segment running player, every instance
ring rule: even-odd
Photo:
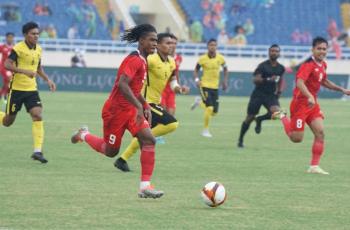
[[[168,82],[168,83],[162,94],[161,99],[161,104],[164,109],[171,115],[175,116],[176,106],[176,93],[171,89],[170,82]],[[176,48],[178,39],[175,35],[171,34],[172,44],[170,52],[170,56],[174,58],[176,66],[175,73],[178,83],[179,81],[179,69],[180,65],[182,62],[182,57],[181,55],[176,53]]]
[[[21,109],[22,105],[24,104],[33,121],[32,126],[32,131],[34,146],[34,152],[31,156],[33,160],[37,160],[43,163],[49,162],[44,157],[42,153],[42,148],[44,137],[44,128],[42,116],[42,106],[37,87],[36,78],[37,75],[41,77],[48,85],[51,91],[55,91],[56,87],[54,82],[50,80],[44,71],[41,62],[41,58],[42,50],[38,43],[39,33],[39,26],[33,22],[29,22],[22,26],[22,31],[24,36],[24,40],[16,44],[13,48],[8,58],[6,59],[5,64],[6,69],[13,72],[14,74],[11,84],[6,109],[6,114],[0,111],[0,121],[3,126],[9,127],[14,123],[17,114]]]
[[[324,60],[327,54],[328,44],[327,40],[321,37],[317,37],[313,39],[312,46],[312,56],[303,63],[296,74],[296,86],[293,93],[293,98],[290,105],[291,118],[289,119],[283,111],[280,111],[273,114],[273,117],[281,119],[285,131],[291,141],[297,143],[302,141],[304,136],[304,129],[305,123],[309,126],[314,135],[314,140],[311,151],[312,155],[310,165],[306,172],[328,175],[329,173],[323,170],[319,165],[320,159],[324,150],[324,130],[323,121],[324,117],[317,99],[317,95],[321,85],[329,89],[341,92],[346,95],[350,95],[350,90],[341,87],[328,80],[326,72],[327,66],[326,62]]]
[[[277,60],[280,55],[280,49],[278,45],[274,44],[269,49],[269,59],[259,64],[254,72],[254,76],[253,81],[255,85],[255,88],[251,95],[247,111],[247,115],[241,126],[240,134],[238,143],[238,147],[243,148],[243,139],[245,134],[249,128],[251,123],[255,118],[256,122],[255,132],[258,134],[261,132],[261,124],[263,120],[267,120],[271,119],[272,114],[280,110],[280,105],[278,99],[282,91],[282,85],[283,75],[285,71],[284,66],[280,64]],[[256,117],[262,105],[269,111],[266,114]]]
[[[210,39],[207,44],[208,52],[200,57],[198,62],[195,68],[194,75],[194,79],[196,83],[200,90],[202,102],[205,104],[202,104],[205,109],[204,118],[204,128],[202,132],[202,136],[207,137],[213,137],[209,131],[209,123],[211,118],[218,113],[219,103],[219,95],[218,91],[220,78],[220,68],[222,67],[224,71],[224,78],[222,86],[225,91],[227,87],[228,77],[228,70],[223,56],[217,52],[217,41],[214,39]],[[200,104],[200,100],[196,98],[194,103],[191,107],[192,110]],[[203,73],[200,80],[198,73],[202,67]]]
[[[138,49],[127,56],[123,61],[118,71],[115,83],[109,97],[106,101],[103,108],[102,113],[104,137],[102,138],[90,134],[87,127],[82,127],[72,136],[71,140],[73,144],[84,141],[92,148],[96,151],[108,157],[115,157],[118,153],[125,130],[128,130],[133,136],[137,137],[141,147],[141,154],[140,158],[141,164],[141,176],[140,189],[138,194],[140,198],[160,198],[165,192],[154,189],[150,183],[155,163],[155,139],[151,132],[150,123],[152,118],[150,107],[141,94],[141,90],[147,74],[147,66],[146,59],[149,54],[154,53],[157,43],[157,34],[156,30],[152,25],[146,24],[141,24],[126,31],[121,39],[131,43],[138,42]]]
[[[14,34],[10,32],[6,33],[6,40],[4,44],[0,46],[1,59],[0,68],[0,73],[3,79],[3,83],[2,88],[0,91],[0,99],[2,102],[2,104],[6,104],[5,98],[9,91],[9,83],[11,79],[12,75],[12,73],[6,69],[4,64],[6,59],[7,59],[11,52],[14,44]]]
[[[158,38],[157,53],[147,56],[148,72],[148,76],[142,91],[147,103],[149,103],[151,107],[152,119],[152,134],[156,137],[164,135],[174,131],[178,126],[178,121],[160,105],[162,92],[169,81],[171,89],[172,90],[177,93],[188,93],[188,87],[179,85],[175,74],[176,70],[175,62],[173,58],[169,56],[173,43],[170,33],[159,33]],[[131,143],[120,157],[116,161],[114,165],[119,169],[125,172],[130,171],[127,162],[132,155],[136,152],[139,147],[136,139],[134,138]]]

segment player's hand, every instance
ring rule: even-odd
[[[316,103],[315,98],[312,96],[308,98],[308,103],[309,107],[313,107]]]
[[[342,93],[346,95],[350,95],[350,90],[348,89],[344,89],[343,88]]]
[[[199,89],[201,86],[201,81],[199,80],[200,81],[196,81],[196,84]]]
[[[141,125],[143,121],[144,117],[144,112],[142,107],[138,109],[137,108],[137,113],[135,119],[137,125]]]
[[[55,83],[51,80],[49,79],[47,83],[51,91],[54,92],[56,91],[56,87]]]
[[[184,85],[182,86],[181,87],[181,94],[188,94],[190,92],[190,88],[188,86]]]
[[[24,69],[22,73],[26,75],[31,78],[32,78],[36,77],[37,73],[38,72],[33,71],[25,70]]]
[[[150,108],[146,108],[145,110],[144,108],[144,116],[147,120],[150,126],[151,126],[152,120],[152,116],[151,109]]]

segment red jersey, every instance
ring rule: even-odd
[[[182,56],[178,54],[176,54],[174,58],[176,66],[175,72],[177,77],[178,77],[179,73],[178,75],[179,71],[179,68],[182,62]],[[178,81],[180,80],[178,79],[177,79]]]
[[[303,79],[307,88],[313,96],[317,99],[317,95],[319,91],[321,85],[324,80],[327,79],[326,68],[327,70],[327,65],[325,61],[323,61],[320,63],[316,62],[313,57],[311,57],[301,65],[296,75],[296,82],[299,77],[299,79]],[[306,98],[296,86],[293,93],[293,99],[307,100],[307,96]]]
[[[13,45],[3,44],[4,45],[0,45],[1,61],[0,69],[4,67],[4,63],[6,59],[7,59],[11,52],[13,47]]]
[[[145,59],[140,55],[139,51],[135,51],[128,55],[123,61],[118,71],[116,80],[110,95],[108,99],[109,104],[108,109],[113,111],[117,109],[128,110],[134,108],[134,107],[123,95],[120,91],[118,87],[118,83],[120,78],[122,74],[130,78],[129,86],[131,89],[135,97],[139,98],[144,81],[146,79],[147,69],[147,64]]]

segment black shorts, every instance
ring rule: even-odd
[[[151,128],[153,128],[157,125],[160,124],[167,125],[171,123],[177,122],[177,120],[170,114],[160,105],[152,104],[150,104],[151,108],[152,117],[152,121]]]
[[[262,105],[269,111],[271,106],[279,106],[278,96],[273,94],[266,94],[255,91],[251,95],[247,111],[248,115],[257,115],[259,112],[260,108]]]
[[[23,104],[25,105],[27,112],[29,112],[31,108],[38,107],[42,107],[42,106],[38,91],[26,91],[10,90],[9,94],[8,95],[8,100],[6,108],[6,114],[15,115],[19,111],[20,111]]]
[[[212,112],[217,113],[218,111],[219,106],[218,89],[213,89],[202,87],[201,86],[200,91],[203,103],[207,106],[206,107],[212,106],[214,109],[214,111]]]

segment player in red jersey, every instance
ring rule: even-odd
[[[5,68],[4,64],[6,59],[7,59],[11,52],[14,44],[14,34],[10,32],[6,33],[6,40],[4,44],[0,45],[1,60],[0,67],[0,73],[3,79],[3,84],[1,89],[0,92],[1,101],[4,102],[5,102],[5,98],[8,93],[9,89],[9,83],[11,79],[12,75],[12,73]]]
[[[175,115],[176,107],[176,99],[175,101],[176,93],[171,88],[169,83],[168,83],[162,94],[161,105],[166,109],[168,113],[174,116]],[[176,36],[172,34],[172,39],[171,56],[174,57],[176,66],[175,73],[176,76],[179,83],[179,69],[180,65],[182,62],[182,56],[178,54],[176,54],[177,38]]]
[[[97,137],[89,133],[87,127],[83,127],[74,134],[71,139],[72,143],[76,143],[85,141],[90,147],[108,157],[113,157],[118,154],[124,132],[128,130],[133,136],[137,137],[141,148],[141,154],[140,158],[141,164],[141,179],[139,197],[144,198],[160,198],[165,192],[154,189],[151,185],[150,182],[154,167],[155,159],[155,139],[151,132],[150,126],[151,116],[150,107],[142,96],[141,91],[143,84],[147,74],[147,64],[146,59],[149,54],[154,53],[157,43],[157,34],[156,29],[151,25],[147,24],[143,24],[127,30],[121,38],[129,43],[138,42],[138,50],[128,55],[123,61],[118,71],[117,77],[111,93],[104,105],[102,113],[104,138]]]
[[[324,150],[324,137],[323,114],[318,103],[317,96],[321,85],[329,89],[341,92],[347,95],[350,95],[350,90],[341,87],[328,80],[326,72],[327,65],[324,59],[327,53],[328,41],[321,37],[316,37],[312,43],[312,57],[305,61],[300,67],[296,75],[296,86],[293,93],[293,98],[290,105],[291,118],[289,119],[284,112],[280,111],[273,114],[273,118],[280,118],[284,127],[284,129],[291,141],[297,143],[303,141],[305,122],[310,128],[314,135],[314,140],[312,148],[312,155],[310,165],[307,171],[309,173],[315,173],[328,175],[329,173],[319,167],[320,158]]]

